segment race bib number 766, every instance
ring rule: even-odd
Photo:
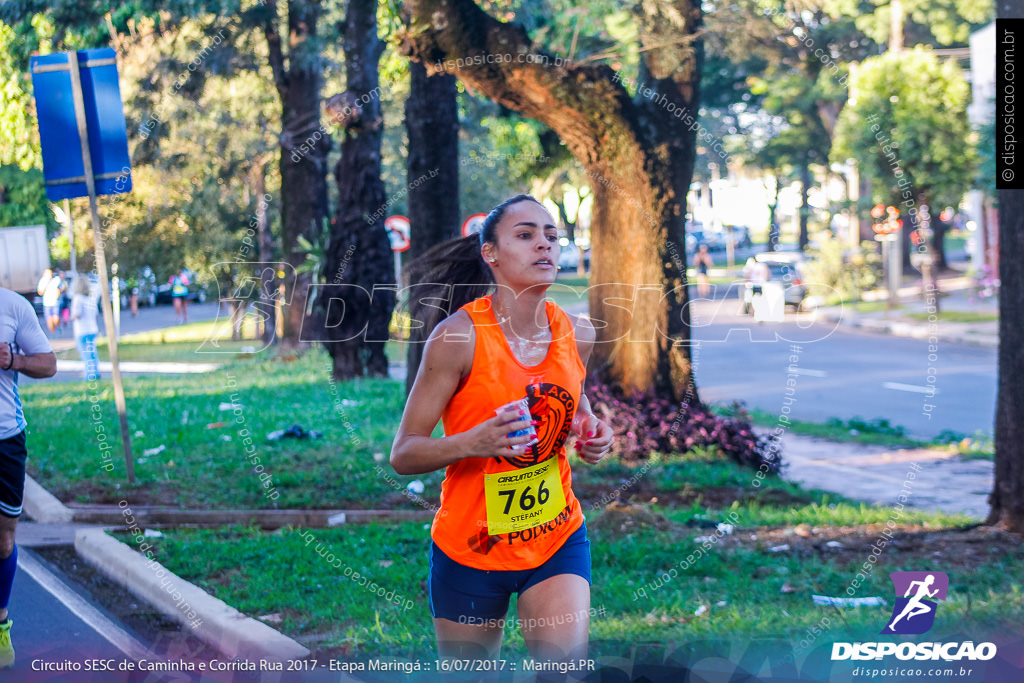
[[[564,509],[566,504],[556,456],[532,467],[484,476],[488,534],[496,535],[525,530],[551,521]]]

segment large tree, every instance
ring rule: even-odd
[[[320,0],[287,0],[282,6],[275,0],[251,0],[241,3],[222,3],[215,0],[138,0],[123,4],[109,14],[105,3],[83,3],[76,0],[13,0],[0,4],[0,18],[14,26],[47,26],[51,48],[62,49],[89,47],[111,44],[118,47],[120,33],[130,33],[134,22],[148,18],[156,19],[159,31],[175,31],[186,25],[197,25],[208,38],[223,30],[229,39],[214,46],[199,46],[188,58],[199,65],[171,60],[161,67],[176,69],[184,85],[173,88],[173,95],[193,100],[203,93],[206,80],[221,70],[254,68],[252,45],[246,42],[250,34],[262,35],[266,43],[264,57],[271,67],[273,83],[280,106],[279,165],[281,188],[280,208],[283,257],[293,268],[304,263],[308,252],[301,246],[304,240],[317,243],[328,214],[326,184],[326,157],[331,141],[320,125],[320,91],[324,65],[324,41],[316,34],[322,11]],[[283,342],[298,344],[310,276],[285,267],[286,300],[292,303],[286,310]],[[142,83],[143,87],[156,86],[156,82]]]
[[[407,178],[408,182],[408,215],[411,227],[411,239],[408,258],[416,258],[434,245],[460,236],[459,177],[459,124],[456,79],[453,75],[441,73],[429,75],[423,65],[415,62],[410,65],[411,78],[410,93],[405,105],[405,122],[408,138]],[[423,350],[423,328],[412,329],[407,354],[407,391],[411,390]]]
[[[321,54],[323,42],[317,34],[321,10],[319,0],[287,0],[286,28],[282,26],[277,0],[268,0],[263,6],[262,27],[266,39],[274,81],[281,103],[280,165],[281,187],[281,236],[285,261],[295,266],[305,262],[307,251],[302,246],[303,242],[318,243],[326,225],[328,213],[326,178],[327,155],[331,140],[320,125],[320,96],[323,66]],[[288,269],[285,273],[285,300],[290,304],[285,310],[282,343],[293,346],[298,343],[307,306],[308,287],[312,282],[308,272]]]
[[[591,361],[594,371],[628,390],[652,390],[680,398],[695,395],[689,347],[690,336],[685,274],[684,221],[686,196],[693,171],[695,121],[698,115],[702,47],[698,35],[702,19],[699,3],[689,0],[640,3],[635,10],[640,42],[637,82],[627,74],[635,96],[631,97],[619,74],[604,65],[567,64],[535,46],[521,27],[497,21],[470,0],[411,0],[403,6],[409,26],[400,48],[431,71],[451,71],[464,83],[502,105],[545,123],[559,135],[590,177],[594,193],[592,224],[592,263],[590,313],[600,336]],[[606,299],[627,298],[627,308]]]
[[[1000,264],[998,385],[995,421],[995,483],[990,497],[991,511],[986,523],[1024,533],[1024,354],[1019,353],[1024,340],[1024,319],[1020,316],[1024,306],[1024,271],[1020,266],[1024,253],[1024,190],[1004,190],[998,190],[999,212],[999,238]],[[1000,18],[1015,18],[1019,10],[1014,0],[998,0],[997,12]]]
[[[345,26],[344,45],[347,91],[328,100],[328,109],[342,130],[341,157],[335,168],[339,199],[327,249],[325,276],[327,282],[319,299],[325,325],[323,336],[332,359],[332,375],[340,380],[364,376],[387,376],[388,364],[384,349],[389,333],[388,326],[395,302],[395,278],[390,245],[384,225],[387,201],[381,175],[381,145],[383,122],[381,113],[378,65],[384,46],[377,35],[377,0],[349,0]]]
[[[832,154],[836,160],[857,159],[862,173],[872,179],[876,201],[897,206],[906,217],[919,211],[922,205],[928,205],[933,216],[946,206],[956,206],[972,182],[975,162],[974,151],[966,110],[970,91],[955,61],[940,62],[928,48],[919,47],[902,53],[890,53],[865,61],[857,73],[853,85],[857,93],[856,101],[844,109],[838,126]],[[934,245],[937,267],[944,267],[941,234],[937,232]],[[904,221],[904,234],[916,227],[916,218]],[[909,252],[909,241],[904,237],[904,246]]]

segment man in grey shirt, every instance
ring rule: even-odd
[[[18,392],[18,373],[34,378],[52,377],[56,372],[56,358],[31,305],[25,298],[0,286],[0,668],[14,664],[14,651],[10,638],[11,621],[7,610],[17,564],[17,550],[15,544],[15,531],[18,518],[21,514],[27,452],[25,433],[26,424]]]

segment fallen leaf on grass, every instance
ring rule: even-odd
[[[262,615],[257,617],[259,620],[270,623],[281,623],[283,620],[283,616],[279,613],[274,613],[272,614]]]

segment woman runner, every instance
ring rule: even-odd
[[[518,618],[529,653],[537,660],[585,659],[588,642],[590,595],[590,553],[582,511],[571,487],[571,473],[565,446],[570,433],[575,433],[578,456],[590,465],[599,462],[609,450],[613,430],[593,414],[582,386],[595,335],[588,319],[571,317],[544,295],[558,273],[558,232],[548,211],[529,195],[518,195],[500,204],[487,215],[479,234],[435,246],[410,268],[420,276],[413,280],[453,290],[451,310],[466,302],[431,331],[391,452],[390,462],[398,474],[420,474],[446,467],[439,508],[431,529],[429,596],[440,657],[498,657],[511,594],[518,593]],[[430,438],[439,419],[443,421],[445,437]],[[515,435],[533,427],[537,434]]]

